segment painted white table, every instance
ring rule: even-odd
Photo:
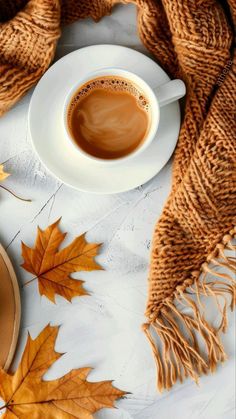
[[[29,204],[16,200],[6,192],[0,190],[0,240],[7,250],[13,262],[21,285],[30,277],[21,267],[21,240],[32,246],[36,235],[36,226],[45,227],[62,215],[62,228],[69,232],[68,240],[88,230],[87,238],[92,241],[104,242],[104,247],[98,259],[106,270],[99,272],[83,273],[78,276],[86,281],[86,289],[90,291],[91,296],[73,299],[71,304],[58,296],[55,305],[38,295],[36,281],[22,289],[22,319],[21,336],[15,366],[24,347],[27,330],[35,337],[48,322],[57,325],[62,324],[56,346],[57,351],[67,352],[51,369],[44,378],[50,379],[62,375],[71,369],[84,366],[94,367],[89,380],[114,379],[115,386],[133,393],[117,403],[118,410],[105,409],[96,414],[96,418],[123,419],[231,419],[235,418],[234,403],[234,323],[231,315],[229,330],[223,339],[229,358],[228,362],[219,368],[215,375],[202,378],[199,388],[190,380],[181,385],[177,385],[170,391],[160,395],[156,392],[154,363],[149,345],[141,329],[146,300],[150,241],[155,221],[160,214],[170,188],[171,166],[170,162],[150,183],[123,194],[107,196],[95,196],[70,189],[53,178],[40,163],[32,150],[27,132],[27,113],[31,92],[0,120],[0,162],[6,161],[6,170],[12,174],[4,184],[22,196],[32,198],[33,202]],[[133,6],[117,6],[111,17],[106,17],[96,24],[91,20],[81,21],[65,28],[58,46],[57,58],[82,46],[99,43],[109,43],[125,45],[147,53],[136,35],[135,10]]]

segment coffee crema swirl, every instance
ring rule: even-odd
[[[109,76],[105,76],[96,78],[82,85],[74,95],[69,105],[67,114],[69,131],[75,142],[86,152],[93,156],[105,159],[111,159],[123,157],[129,154],[141,145],[148,133],[150,126],[150,105],[142,90],[132,82],[123,77]]]

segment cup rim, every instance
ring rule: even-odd
[[[74,149],[88,159],[92,161],[97,163],[101,163],[107,165],[111,165],[117,163],[121,163],[127,161],[143,152],[151,143],[154,139],[156,135],[159,124],[160,118],[160,107],[156,96],[153,90],[145,80],[138,75],[132,72],[126,70],[122,68],[114,67],[105,67],[90,73],[85,77],[81,79],[75,84],[73,85],[65,99],[63,110],[63,124],[64,128],[67,138],[70,142]],[[94,156],[88,153],[84,150],[76,143],[71,134],[68,125],[68,108],[70,104],[72,99],[76,92],[82,85],[97,77],[101,76],[110,76],[120,76],[128,79],[132,82],[133,81],[131,77],[138,80],[137,84],[139,83],[144,85],[144,93],[148,92],[148,97],[151,97],[151,108],[155,118],[152,117],[151,124],[152,132],[148,132],[147,136],[142,144],[130,153],[124,156],[112,159],[106,159]],[[153,107],[155,108],[153,111]]]

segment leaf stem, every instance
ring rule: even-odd
[[[1,188],[5,190],[12,195],[18,199],[25,202],[32,202],[32,200],[30,199],[25,199],[21,197],[20,197],[10,190],[2,185],[0,185],[0,189]]]
[[[22,288],[26,286],[32,282],[39,277],[36,277],[38,276],[35,277],[30,280],[26,282],[22,285]]]

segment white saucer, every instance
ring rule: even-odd
[[[152,87],[167,82],[169,78],[159,65],[149,58],[139,52],[125,47],[113,45],[97,45],[79,49],[65,56],[55,63],[43,76],[35,88],[29,107],[29,131],[31,135],[33,145],[42,163],[58,178],[63,182],[79,190],[93,193],[108,194],[126,191],[145,183],[157,174],[169,159],[176,145],[180,127],[180,114],[178,101],[161,109],[160,120],[157,137],[145,152],[131,161],[107,167],[101,166],[90,161],[81,155],[73,152],[63,135],[61,121],[62,105],[71,86],[91,72],[106,67],[118,67],[135,73],[142,78]]]

